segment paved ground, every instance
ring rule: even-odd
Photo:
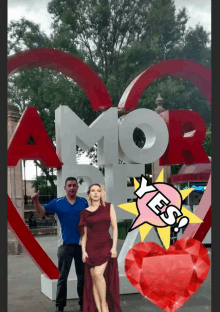
[[[18,255],[8,255],[8,312],[51,312],[55,311],[55,303],[41,293],[41,287],[40,278],[41,272],[30,257],[25,253]],[[204,282],[198,290],[182,307],[177,310],[180,312],[211,312],[211,268],[208,275],[208,276]],[[140,294],[120,295],[121,308],[123,312],[158,312],[163,311],[145,298]],[[56,236],[44,236],[40,237],[36,237],[37,240],[57,266],[57,258],[56,254],[57,250],[57,240]],[[78,299],[68,300],[65,312],[74,312],[78,311]],[[122,246],[122,242],[118,242],[118,255]]]

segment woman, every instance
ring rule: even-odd
[[[113,204],[105,202],[105,197],[104,186],[100,184],[93,184],[88,187],[87,195],[90,206],[82,211],[80,214],[81,218],[79,225],[79,230],[81,231],[82,259],[85,264],[85,277],[83,303],[83,312],[122,312],[120,307],[119,286],[119,278],[116,247],[118,234],[116,216]],[[109,231],[110,224],[111,224],[113,233],[113,238],[112,240]]]

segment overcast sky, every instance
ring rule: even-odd
[[[8,0],[8,23],[12,20],[19,20],[22,16],[32,21],[41,25],[41,30],[45,31],[49,36],[50,32],[50,26],[52,21],[51,16],[47,11],[47,5],[51,0]],[[211,0],[175,0],[176,8],[178,11],[181,7],[185,6],[190,17],[188,22],[187,27],[191,26],[194,27],[198,22],[203,25],[205,29],[211,32]]]
[[[52,20],[51,15],[47,11],[47,5],[51,0],[8,0],[8,24],[12,20],[18,20],[24,17],[36,23],[40,24],[40,28],[48,35],[50,34],[50,27]],[[178,10],[184,6],[186,7],[188,15],[191,16],[187,24],[187,27],[195,27],[196,24],[200,23],[207,31],[211,32],[211,0],[175,0],[176,8]],[[35,179],[35,167],[31,163],[33,162],[28,162],[26,169],[26,180]],[[83,157],[82,163],[86,163],[87,159]]]

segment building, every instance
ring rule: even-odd
[[[8,194],[18,212],[24,221],[24,196],[23,189],[22,174],[22,170],[21,161],[19,161],[16,167],[8,167],[8,180],[7,182]],[[11,102],[10,98],[10,94],[8,91],[7,116],[7,122],[8,146],[12,137],[17,125],[21,115],[19,108],[15,104]],[[12,230],[8,229],[8,253],[13,254],[18,254],[22,252],[22,248],[20,244],[17,239],[11,231]]]

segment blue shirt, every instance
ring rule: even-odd
[[[87,200],[81,197],[76,196],[76,201],[72,205],[66,198],[66,196],[58,198],[53,200],[44,206],[45,210],[53,214],[57,222],[58,246],[69,244],[79,244],[80,237],[80,233],[78,229],[78,226],[80,219],[79,213],[84,209],[89,206]]]

